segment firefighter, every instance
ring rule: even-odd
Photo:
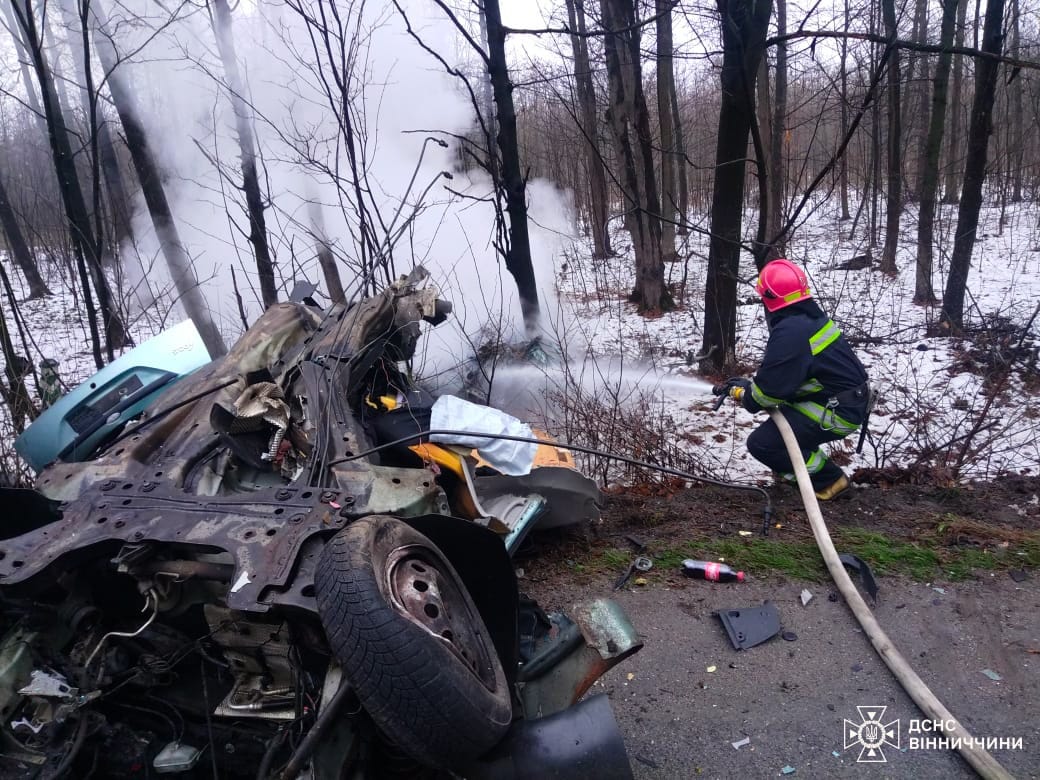
[[[831,500],[849,488],[849,481],[841,468],[828,458],[819,445],[841,439],[856,431],[867,419],[873,398],[866,372],[838,327],[813,300],[805,271],[785,258],[767,263],[756,282],[756,290],[765,307],[769,336],[763,359],[753,381],[742,378],[727,380],[728,393],[752,412],[778,408],[793,428],[818,500]],[[773,470],[779,479],[794,482],[793,466],[777,426],[770,417],[747,438],[749,454]]]

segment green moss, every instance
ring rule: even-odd
[[[906,575],[921,582],[934,579],[959,580],[971,577],[977,570],[1004,570],[1018,568],[1040,568],[1040,534],[1032,534],[1022,543],[1010,544],[1005,548],[949,547],[933,537],[917,541],[893,539],[877,532],[860,529],[836,529],[832,536],[839,553],[852,553],[867,562],[877,575]],[[681,541],[652,555],[657,570],[676,571],[684,558],[721,560],[753,576],[779,573],[803,580],[818,581],[828,577],[821,555],[812,540],[791,541],[770,538],[750,537],[746,538],[723,538]],[[602,552],[592,568],[620,571],[631,562],[634,554],[628,550],[612,549]]]

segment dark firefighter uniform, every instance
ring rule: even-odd
[[[831,498],[849,485],[844,473],[820,448],[821,444],[841,439],[857,430],[867,417],[870,395],[867,373],[837,326],[810,298],[766,314],[770,333],[761,366],[741,399],[745,408],[752,412],[779,407],[795,433],[815,490],[821,498]],[[750,454],[785,479],[794,480],[793,468],[778,428],[770,417],[750,435],[747,444]]]

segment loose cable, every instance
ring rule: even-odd
[[[342,463],[361,459],[384,450],[434,435],[444,435],[474,437],[537,444],[546,444],[563,449],[614,460],[638,467],[656,471],[688,480],[731,489],[758,492],[766,503],[763,512],[766,529],[773,514],[771,497],[766,489],[760,486],[723,480],[697,475],[681,470],[580,445],[567,444],[530,437],[496,433],[489,433],[448,429],[432,429],[414,433],[395,440],[374,446],[362,452],[329,461],[329,467]]]

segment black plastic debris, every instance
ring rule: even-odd
[[[792,631],[784,631],[781,635],[782,639],[790,642],[797,641],[798,637],[796,633]]]
[[[1029,575],[1027,571],[1022,569],[1008,571],[1009,575],[1013,581],[1019,583],[1024,581],[1028,579]]]
[[[755,607],[727,609],[716,612],[735,649],[742,650],[758,645],[777,635],[780,631],[780,616],[775,606],[769,602],[765,602],[761,606]]]
[[[876,605],[879,589],[871,569],[868,564],[857,556],[852,554],[841,554],[839,557],[844,566],[850,568],[859,573],[861,582],[863,587],[871,598],[872,602]]]

